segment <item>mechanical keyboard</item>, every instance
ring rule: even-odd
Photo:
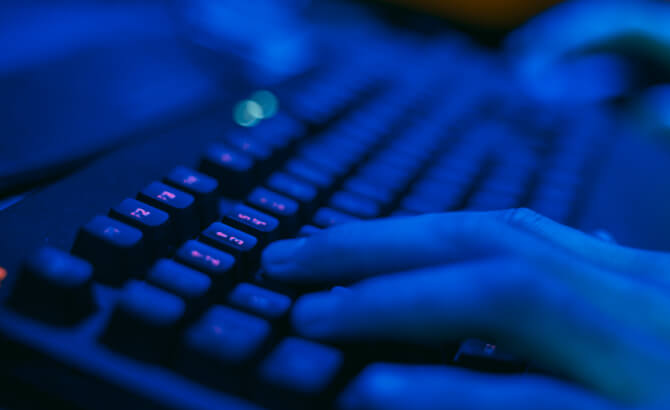
[[[327,345],[300,337],[292,331],[288,320],[294,299],[306,290],[268,280],[260,267],[261,250],[278,239],[312,235],[332,226],[360,220],[462,210],[492,210],[526,206],[562,223],[576,226],[613,132],[608,115],[593,108],[571,108],[541,104],[523,95],[497,55],[449,37],[432,40],[415,40],[397,45],[363,44],[339,48],[324,64],[273,89],[282,106],[277,114],[249,128],[230,124],[229,106],[218,102],[202,112],[131,143],[32,195],[23,205],[0,213],[0,225],[7,229],[0,249],[7,261],[0,277],[0,336],[4,341],[0,355],[8,377],[78,408],[274,408],[331,408],[346,385],[366,364],[381,360],[463,366],[484,371],[525,372],[529,366],[499,350],[493,341],[466,340],[457,345],[430,347],[390,344]],[[11,223],[29,217],[41,222],[35,231]]]

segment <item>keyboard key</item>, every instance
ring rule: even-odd
[[[316,213],[313,219],[313,223],[317,226],[323,228],[327,228],[332,226],[350,222],[358,221],[358,218],[334,210],[330,208],[320,208]]]
[[[150,285],[142,281],[132,280],[125,286],[114,310],[108,326],[103,336],[103,340],[113,347],[144,358],[155,359],[165,358],[172,348],[181,321],[185,311],[185,303],[179,297]]]
[[[336,349],[313,342],[293,337],[289,337],[283,340],[261,365],[260,370],[260,377],[262,381],[278,389],[314,397],[324,393],[328,390],[329,385],[333,382],[343,363],[343,354]]]
[[[523,372],[527,366],[513,356],[501,351],[497,345],[486,343],[482,341],[474,339],[469,339],[462,343],[454,359],[455,364],[472,369],[489,372],[507,373],[512,372]]]
[[[297,202],[291,199],[273,192],[264,188],[256,188],[249,196],[246,201],[249,205],[273,216],[279,220],[280,224],[280,228],[282,236],[290,236],[297,228],[299,206]]]
[[[232,283],[234,276],[234,272],[235,258],[229,254],[194,240],[190,240],[185,243],[177,252],[175,256],[177,260],[207,274],[216,282],[227,284]]]
[[[357,217],[366,219],[378,217],[380,214],[380,207],[372,200],[343,191],[335,193],[331,198],[329,205],[336,209]]]
[[[200,227],[200,221],[193,196],[187,193],[162,183],[158,182],[153,182],[138,194],[138,199],[163,210],[168,213],[173,221],[179,241],[192,237],[197,233]]]
[[[343,186],[347,191],[376,201],[384,210],[388,210],[394,200],[395,195],[392,189],[391,189],[377,185],[372,182],[361,177],[354,177],[356,178],[351,178],[346,181]]]
[[[165,178],[165,182],[194,196],[199,213],[202,227],[206,226],[218,218],[217,200],[217,192],[219,184],[214,178],[182,166],[178,166],[170,172],[170,174]]]
[[[110,210],[109,215],[116,219],[135,227],[139,229],[143,232],[147,249],[155,255],[158,255],[166,252],[169,245],[175,243],[176,239],[168,214],[163,211],[136,200],[128,198],[124,200],[118,205]]]
[[[239,383],[239,378],[247,368],[246,364],[252,361],[260,352],[268,342],[271,330],[269,323],[264,320],[224,306],[214,306],[204,314],[200,320],[186,331],[184,338],[184,351],[181,364],[185,371],[197,375],[202,378],[218,381],[228,381],[232,379]]]
[[[289,160],[286,166],[286,171],[290,174],[313,185],[323,194],[327,194],[333,187],[335,183],[335,178],[328,174],[318,169],[313,165],[301,159]]]
[[[44,247],[28,258],[15,283],[10,299],[10,304],[18,310],[46,321],[61,324],[74,324],[92,312],[94,308],[91,285],[93,269],[89,263],[82,259],[51,247]]]
[[[242,204],[238,204],[233,208],[229,214],[224,217],[224,222],[231,226],[249,233],[257,239],[260,247],[264,247],[269,243],[279,238],[279,221],[273,217]]]
[[[147,260],[143,247],[143,236],[140,230],[105,216],[97,216],[83,227],[79,231],[73,247],[73,253],[87,260],[95,267],[94,274],[97,280],[110,284],[119,285],[130,276],[137,274]]]
[[[230,147],[255,159],[258,161],[266,161],[270,159],[273,153],[271,147],[260,140],[251,136],[244,136],[233,133],[226,138],[226,142]]]
[[[245,274],[250,271],[254,272],[258,267],[260,260],[260,253],[256,238],[239,230],[222,223],[215,222],[202,232],[201,239],[206,242],[235,256],[238,260],[238,273]]]
[[[200,166],[201,171],[216,178],[219,182],[221,187],[221,191],[226,195],[236,197],[240,197],[246,194],[253,185],[254,179],[254,158],[221,144],[217,144],[210,147],[201,161]]]
[[[195,302],[203,302],[206,298],[212,287],[212,280],[207,275],[192,269],[172,260],[166,259],[160,259],[154,265],[149,272],[147,278],[148,282],[156,286],[166,290],[182,298],[187,304],[191,304]]]
[[[291,299],[287,296],[265,289],[249,283],[239,283],[228,296],[228,303],[237,308],[259,316],[269,320],[276,320],[285,317],[292,303]]]
[[[279,172],[271,175],[267,182],[268,188],[282,195],[285,195],[297,201],[300,205],[300,217],[302,218],[314,211],[315,207],[315,202],[317,198],[317,191],[315,187],[308,183],[302,181],[284,173]]]

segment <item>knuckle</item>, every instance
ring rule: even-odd
[[[501,221],[512,226],[525,228],[534,227],[541,225],[547,220],[545,217],[530,209],[526,208],[513,208],[499,212],[499,217]]]

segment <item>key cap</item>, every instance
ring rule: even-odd
[[[512,372],[523,372],[527,366],[516,358],[504,352],[501,352],[497,345],[486,343],[482,341],[474,339],[469,339],[462,343],[454,359],[455,364],[472,369],[489,372],[507,373]]]
[[[249,283],[239,283],[228,296],[228,303],[237,308],[264,318],[268,320],[278,320],[286,316],[292,303],[291,299],[287,296],[260,287]]]
[[[153,285],[166,290],[180,297],[189,305],[193,305],[194,303],[203,304],[207,301],[209,293],[212,287],[212,280],[207,275],[190,268],[172,260],[166,259],[159,259],[153,266],[149,272],[146,280]]]
[[[200,164],[200,170],[206,174],[211,175],[219,181],[221,187],[221,191],[226,195],[237,197],[243,197],[253,185],[254,179],[254,160],[250,157],[233,149],[221,144],[210,146]]]
[[[240,378],[248,368],[247,364],[255,358],[268,342],[271,329],[267,321],[225,306],[214,306],[206,312],[200,320],[186,331],[183,340],[183,348],[181,367],[188,373],[194,374],[203,379],[221,382],[228,382],[234,379],[238,385]]]
[[[143,233],[147,250],[154,255],[164,254],[168,249],[168,245],[176,243],[176,235],[171,224],[167,213],[158,209],[136,200],[128,198],[124,200],[118,205],[110,210],[109,215],[127,224],[140,229]]]
[[[315,202],[317,198],[317,189],[308,183],[302,181],[282,172],[278,172],[271,175],[268,180],[267,183],[268,188],[282,195],[285,195],[297,201],[300,205],[300,217],[304,217],[314,211],[315,207]]]
[[[235,256],[238,260],[238,273],[244,275],[250,272],[255,272],[259,265],[260,253],[256,238],[239,230],[222,223],[215,222],[202,232],[201,237],[203,241],[208,243]]]
[[[60,324],[74,324],[95,310],[91,287],[93,268],[87,261],[57,249],[49,247],[43,247],[27,259],[14,285],[9,303],[18,310],[48,322]]]
[[[233,282],[234,278],[235,262],[235,258],[229,254],[195,240],[190,240],[185,243],[177,252],[175,256],[177,260],[185,264],[209,275],[215,283],[223,284],[227,285]]]
[[[276,218],[256,210],[248,206],[242,204],[238,204],[233,208],[229,214],[224,217],[224,222],[233,227],[246,232],[258,239],[260,249],[264,247],[271,242],[279,239],[279,222]]]
[[[335,178],[328,174],[318,169],[313,165],[301,159],[292,159],[286,165],[286,171],[290,174],[315,186],[319,191],[321,195],[327,195],[333,187],[335,183]]]
[[[178,237],[178,242],[194,236],[198,232],[200,225],[200,220],[195,205],[195,200],[193,196],[187,193],[162,183],[158,182],[153,182],[138,194],[138,199],[144,202],[154,206],[168,213],[172,220]]]
[[[374,218],[380,215],[380,208],[375,202],[369,199],[343,191],[339,191],[332,196],[329,205],[336,209],[354,216],[365,219]]]
[[[201,227],[204,227],[218,218],[217,199],[217,192],[219,185],[216,179],[188,168],[182,166],[178,166],[170,172],[170,174],[165,178],[165,182],[194,196],[196,201],[196,205],[198,209],[201,222]]]
[[[350,192],[376,201],[384,211],[388,211],[394,200],[395,195],[393,190],[388,188],[377,185],[361,177],[347,179],[343,185],[344,189]]]
[[[114,309],[108,326],[102,337],[103,341],[114,348],[146,359],[159,360],[164,359],[174,347],[173,343],[185,311],[185,302],[178,297],[142,281],[131,280],[124,288]]]
[[[137,229],[105,216],[97,216],[80,229],[71,252],[87,260],[95,267],[94,272],[95,278],[103,282],[114,285],[120,284],[129,277],[137,274],[144,265],[147,259],[143,247],[143,236],[141,231]]]
[[[358,221],[358,218],[336,211],[330,208],[320,208],[316,213],[313,219],[313,223],[317,226],[323,228],[327,228],[332,226],[350,222]]]
[[[241,134],[232,134],[227,136],[226,143],[232,148],[253,158],[258,161],[269,161],[273,154],[272,148],[257,138],[250,136],[242,136]]]
[[[291,199],[273,192],[265,188],[259,187],[254,190],[248,197],[246,202],[251,206],[269,214],[278,219],[280,223],[281,236],[290,236],[297,228],[299,206],[297,202]]]
[[[341,352],[333,348],[299,338],[290,337],[283,340],[261,364],[259,372],[261,381],[269,385],[275,393],[301,394],[306,399],[313,398],[325,394],[335,379],[343,364],[343,356]]]

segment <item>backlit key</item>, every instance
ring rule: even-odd
[[[238,204],[231,210],[229,214],[224,217],[224,222],[229,225],[249,233],[258,239],[260,247],[262,247],[279,238],[279,222],[276,218],[256,210],[248,206],[242,204]]]
[[[210,147],[201,161],[200,168],[203,172],[216,178],[219,182],[223,193],[230,196],[239,197],[247,193],[252,186],[253,178],[254,159],[246,154],[245,154],[221,144],[217,144]]]
[[[143,232],[147,246],[156,255],[166,252],[168,245],[175,242],[176,238],[167,213],[154,207],[130,198],[124,200],[118,205],[110,210],[110,216],[139,229]]]
[[[264,188],[256,188],[247,199],[247,203],[253,207],[256,208],[273,216],[279,220],[281,231],[283,236],[291,235],[297,228],[299,206],[297,202],[291,199],[273,192]]]
[[[97,279],[109,284],[120,284],[127,278],[137,273],[147,260],[147,256],[143,252],[144,241],[142,231],[106,216],[97,216],[83,227],[79,231],[73,247],[73,253],[91,262],[95,268],[94,273]]]
[[[372,200],[353,194],[343,191],[335,193],[331,198],[330,205],[334,208],[360,218],[373,218],[379,216],[380,212],[379,206]]]
[[[216,282],[230,283],[234,278],[234,272],[235,258],[230,254],[217,249],[194,240],[190,240],[185,243],[177,252],[175,256],[177,260],[196,269],[206,273]]]
[[[154,264],[149,273],[146,279],[154,285],[177,295],[189,304],[200,302],[204,302],[205,299],[212,286],[212,281],[209,276],[169,259],[161,259]]]
[[[193,196],[187,193],[167,185],[160,182],[153,182],[138,194],[138,199],[163,210],[169,214],[172,219],[178,236],[178,240],[182,240],[193,236],[200,229],[200,221],[195,204],[195,200]]]
[[[240,273],[245,274],[258,268],[260,253],[256,238],[246,233],[222,223],[215,222],[202,232],[201,236],[202,240],[237,257],[239,261],[239,265]]]
[[[287,314],[292,303],[289,297],[249,283],[239,283],[231,292],[228,297],[228,303],[236,307],[269,320],[276,320],[282,318]]]
[[[178,166],[170,172],[170,174],[165,178],[165,182],[178,188],[194,196],[196,200],[196,205],[199,211],[202,227],[206,226],[217,218],[218,214],[217,203],[217,196],[218,182],[212,177],[182,166]]]

